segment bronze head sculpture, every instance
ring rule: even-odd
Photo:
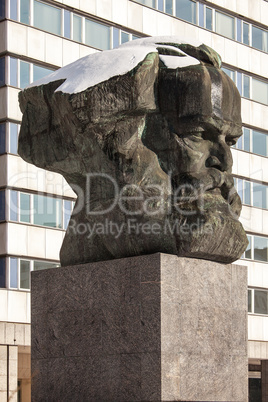
[[[220,68],[221,61],[218,54],[205,45],[185,43],[176,37],[156,38],[137,40],[123,45],[117,49],[91,55],[59,70],[20,93],[20,102],[23,118],[19,142],[19,153],[25,160],[38,166],[62,174],[78,196],[61,251],[61,264],[67,265],[160,252],[207,259],[229,263],[239,258],[247,246],[247,239],[242,226],[238,220],[241,210],[241,202],[235,190],[231,174],[232,164],[231,147],[241,135],[240,96],[233,82]]]

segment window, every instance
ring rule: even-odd
[[[248,312],[251,313],[257,314],[268,315],[268,291],[265,289],[248,289]]]
[[[268,196],[268,186],[255,182],[251,182],[246,180],[240,179],[236,178],[238,179],[235,179],[235,186],[243,204],[252,206],[264,209],[268,209],[267,194]]]
[[[5,219],[5,192],[4,190],[0,190],[0,221],[4,221]]]
[[[28,25],[30,24],[30,0],[20,0],[20,22],[24,23]]]
[[[9,193],[9,208],[10,220],[13,221],[21,222],[55,228],[62,228],[64,223],[64,227],[66,230],[74,204],[74,201],[64,200],[47,196],[45,196],[10,190]]]
[[[6,259],[4,258],[0,258],[0,288],[6,288]]]
[[[44,77],[53,72],[55,70],[41,66],[20,60],[10,57],[10,80],[9,84],[16,87],[23,89],[31,83]]]
[[[217,11],[215,13],[215,31],[219,34],[231,39],[235,39],[235,22],[234,18],[225,14],[224,14]]]
[[[17,1],[18,0],[10,0],[10,18],[14,20],[17,20],[18,16]]]
[[[176,16],[182,19],[192,23],[196,24],[196,2],[195,2],[191,0],[176,0]]]
[[[54,70],[50,69],[40,66],[34,64],[33,67],[33,82],[34,82],[52,73],[53,71]]]
[[[249,152],[250,152],[263,156],[268,156],[268,136],[266,133],[244,127],[243,128],[243,136],[239,138],[238,142],[235,146],[235,148]]]
[[[13,154],[17,154],[18,152],[18,133],[20,125],[18,124],[13,123],[9,123],[9,152]]]
[[[248,289],[248,312],[252,312],[252,290],[250,289]]]
[[[62,200],[55,198],[37,195],[34,195],[33,198],[34,211],[33,212],[34,216],[33,217],[33,224],[39,225],[58,228],[62,228],[62,215],[61,211],[62,205]]]
[[[205,21],[205,25],[206,29],[212,30],[213,26],[212,25],[212,9],[207,7],[206,8]]]
[[[254,26],[252,26],[252,47],[256,48],[265,52],[268,52],[268,32]]]
[[[77,41],[78,42],[82,42],[82,18],[80,16],[74,15],[73,16],[73,40]]]
[[[235,73],[237,73],[233,70],[226,68],[222,67],[222,69],[236,84],[236,80]]]
[[[96,48],[104,50],[110,49],[110,29],[108,26],[100,24],[90,20],[86,19],[85,20],[85,43]]]
[[[133,40],[138,39],[138,37],[134,35],[118,29],[117,28],[113,28],[112,33],[112,42],[113,48],[117,48],[120,44]]]
[[[6,151],[6,124],[4,123],[0,123],[0,155],[4,154]]]
[[[64,37],[68,38],[69,40],[71,37],[71,13],[69,11],[65,10],[64,11]]]
[[[249,45],[249,24],[244,22],[243,21],[242,27],[243,25],[243,43],[247,45]]]
[[[156,0],[135,0],[139,3],[145,5],[149,7],[156,8]]]
[[[252,94],[251,98],[255,101],[268,105],[268,85],[266,82],[252,78]]]
[[[5,85],[5,57],[0,57],[0,87]]]
[[[267,254],[268,248],[268,238],[266,237],[256,236],[252,235],[248,235],[249,244],[245,252],[241,258],[244,258],[262,262],[268,262],[268,252]]]
[[[16,289],[26,290],[30,290],[30,275],[31,271],[59,267],[60,264],[55,262],[41,261],[32,260],[14,257],[10,257],[6,259],[9,263],[9,288]],[[1,285],[1,257],[0,259],[0,287],[6,287]],[[4,274],[5,272],[5,266],[4,268]],[[3,281],[4,283],[5,277]]]
[[[30,64],[26,62],[22,61],[20,61],[20,83],[19,87],[23,89],[24,88],[30,84]]]
[[[34,0],[34,18],[33,25],[38,28],[52,33],[57,35],[61,35],[61,11],[60,9],[38,1]]]
[[[10,57],[10,80],[9,84],[15,87],[18,87],[18,59]]]
[[[166,0],[165,5],[165,12],[168,14],[173,15],[173,0]]]
[[[0,20],[3,20],[5,17],[5,0],[0,0]]]

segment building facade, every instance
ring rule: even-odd
[[[74,203],[75,195],[61,176],[35,167],[24,162],[17,154],[17,145],[21,116],[18,103],[18,92],[30,83],[71,62],[90,53],[113,48],[124,42],[145,36],[174,35],[198,39],[216,50],[222,57],[224,70],[235,82],[242,97],[242,116],[244,135],[233,149],[234,171],[237,188],[243,202],[242,221],[249,238],[249,247],[238,263],[248,266],[249,305],[248,320],[249,339],[248,344],[250,397],[253,401],[268,400],[268,178],[268,111],[268,2],[264,0],[41,0],[0,0],[0,401],[30,401],[30,271],[53,267],[59,265],[59,251]]]

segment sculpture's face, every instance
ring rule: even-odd
[[[198,67],[195,75],[192,67],[187,74],[186,68],[183,73],[177,73],[165,71],[160,83],[159,98],[161,115],[156,119],[152,116],[148,120],[147,131],[142,142],[157,154],[162,169],[172,176],[173,191],[179,191],[180,186],[186,193],[194,195],[199,191],[212,193],[218,203],[222,198],[232,205],[232,212],[239,214],[241,209],[240,201],[233,187],[233,180],[231,174],[233,160],[232,162],[231,148],[242,134],[240,111],[240,96],[232,81],[221,71],[212,67],[202,70]],[[173,104],[165,103],[164,97],[168,87],[172,88]]]

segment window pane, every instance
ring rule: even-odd
[[[164,11],[164,0],[158,0],[158,10],[160,11]]]
[[[10,57],[10,85],[13,86],[18,87],[18,60],[14,58]]]
[[[20,288],[25,289],[30,289],[30,261],[20,260]]]
[[[4,19],[5,17],[5,0],[1,0],[0,3],[0,20]]]
[[[148,5],[147,6],[155,8],[155,6],[156,0],[138,0],[136,1],[144,5]]]
[[[267,291],[256,290],[255,288],[254,293],[254,313],[261,314],[268,314],[267,292]]]
[[[50,197],[34,195],[34,224],[51,227],[55,227],[60,228],[62,227],[62,200]]]
[[[243,128],[243,137],[244,145],[243,149],[248,152],[250,152],[250,130],[246,128]]]
[[[251,205],[251,201],[250,186],[250,182],[244,180],[244,190],[243,203],[247,205]]]
[[[241,179],[237,179],[237,192],[243,204],[243,180]]]
[[[82,42],[81,30],[82,25],[82,21],[81,17],[74,15],[73,18],[73,40],[77,41],[78,42]]]
[[[261,184],[253,182],[253,206],[265,209],[267,208],[267,199],[266,195],[267,191],[267,186],[265,186]]]
[[[267,253],[268,239],[266,238],[255,236],[254,237],[254,260],[263,261],[268,261],[267,257]]]
[[[129,41],[130,39],[129,40],[130,35],[124,32],[121,32],[121,44],[122,44]]]
[[[30,223],[30,194],[20,193],[20,221],[23,222]]]
[[[235,83],[235,71],[231,70],[232,69],[222,68],[222,69]]]
[[[20,0],[20,22],[27,24],[31,23],[30,22],[30,0]]]
[[[107,26],[100,24],[97,23],[87,19],[85,21],[85,43],[88,45],[104,50],[106,50],[110,48],[110,28]]]
[[[10,258],[10,287],[15,288],[19,287],[18,286],[18,268],[17,270],[18,264],[18,259],[16,258]]]
[[[226,37],[233,39],[235,39],[234,30],[234,18],[221,13],[217,11],[216,10],[215,17],[216,15],[215,28],[216,32]]]
[[[249,45],[249,24],[248,24],[244,22],[243,23],[243,43]]]
[[[53,71],[53,70],[36,65],[33,65],[33,81],[36,81],[52,73]]]
[[[71,36],[71,15],[69,11],[65,10],[64,11],[64,37],[69,38],[70,40]]]
[[[0,154],[2,154],[6,152],[6,125],[5,123],[1,123],[0,126]]]
[[[212,30],[212,9],[208,8],[206,8],[206,28],[210,30]]]
[[[166,0],[165,5],[165,12],[168,14],[173,15],[173,0]]]
[[[18,221],[18,195],[17,191],[10,190],[10,220],[14,221]]]
[[[119,29],[118,29],[114,27],[113,28],[113,48],[117,48],[119,45]]]
[[[244,75],[243,78],[243,96],[247,98],[250,98],[250,80],[249,76]]]
[[[29,86],[30,80],[30,64],[26,62],[20,61],[20,88],[25,88],[28,84]]]
[[[252,259],[252,255],[251,251],[252,249],[252,240],[251,236],[247,236],[249,242],[247,248],[245,252],[245,258],[250,259]]]
[[[253,141],[253,153],[255,153],[259,155],[266,156],[268,155],[267,148],[267,134],[265,134],[254,130],[252,131]]]
[[[10,0],[10,18],[14,20],[17,20],[17,0]],[[4,2],[4,1],[5,0],[1,1]]]
[[[252,99],[255,101],[257,101],[268,105],[268,84],[264,82],[253,78],[252,81]]]
[[[5,219],[5,192],[6,191],[2,190],[0,192],[0,221],[4,221]]]
[[[34,261],[34,271],[36,271],[45,269],[54,268],[60,265],[56,263],[52,263],[43,261]]]
[[[239,137],[239,138],[235,146],[235,148],[242,150],[243,149],[242,144],[242,137]]]
[[[252,296],[252,290],[248,290],[248,312],[252,312],[252,298],[251,300]]]
[[[5,277],[6,273],[5,264],[6,261],[5,258],[0,258],[0,288],[5,288],[6,286],[6,282]]]
[[[241,20],[237,18],[236,22],[237,30],[237,41],[241,42],[242,40],[242,31],[241,33],[242,27],[242,22]]]
[[[196,23],[196,4],[194,1],[190,0],[176,0],[176,16],[184,20],[194,23]]]
[[[268,51],[268,47],[267,43],[268,37],[268,33],[265,31],[256,27],[252,26],[252,46],[260,50],[262,50],[266,52]]]
[[[5,84],[5,57],[1,57],[0,60],[0,86],[4,86]]]
[[[18,125],[13,123],[10,123],[9,128],[9,142],[10,144],[9,148],[10,148],[9,152],[15,154],[17,154],[18,142]]]
[[[70,201],[64,200],[64,229],[67,229],[71,215],[72,211],[72,201]]]
[[[40,29],[59,35],[61,35],[61,10],[55,7],[42,3],[38,2],[40,1],[35,0],[34,3],[34,26]]]

